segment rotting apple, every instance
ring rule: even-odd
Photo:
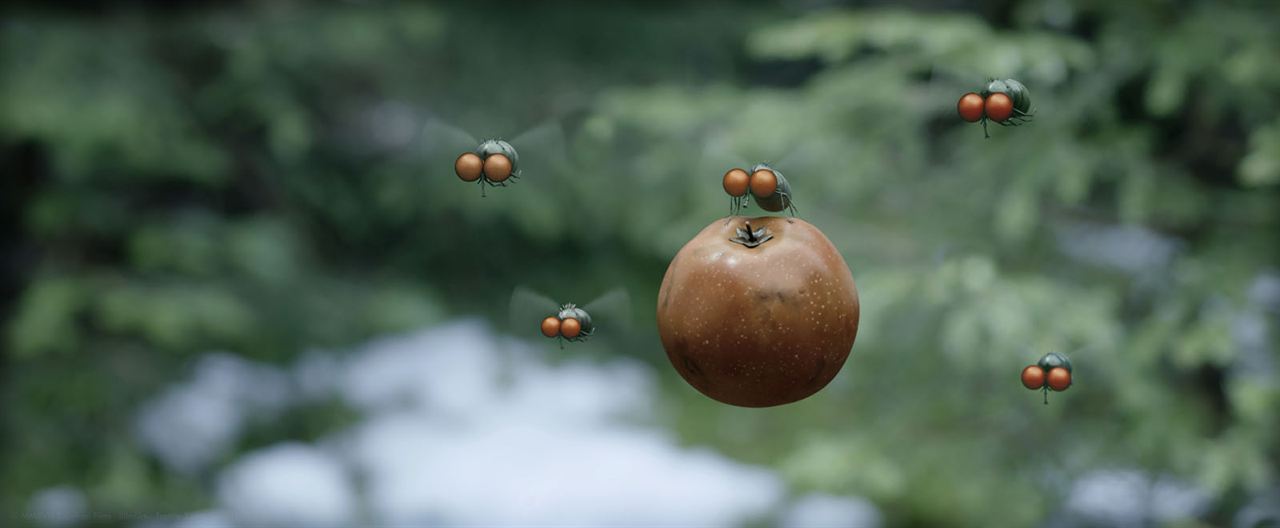
[[[777,217],[746,218],[735,216],[716,220],[701,231],[678,252],[666,272],[658,296],[657,320],[661,341],[673,366],[690,385],[716,401],[744,407],[767,407],[799,401],[821,390],[836,376],[849,355],[858,330],[859,302],[852,274],[840,253],[820,230],[803,220]]]

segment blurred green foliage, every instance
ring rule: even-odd
[[[1279,360],[1277,310],[1247,293],[1280,257],[1280,10],[1273,2],[1028,0],[959,9],[881,7],[802,10],[757,4],[369,6],[286,4],[110,10],[98,15],[12,7],[0,22],[0,141],[4,162],[6,291],[0,381],[5,421],[0,449],[0,511],[21,511],[30,492],[63,482],[85,486],[97,511],[180,511],[208,501],[198,476],[168,475],[132,444],[130,416],[138,403],[181,375],[194,354],[217,349],[280,363],[314,347],[335,347],[468,313],[497,317],[516,283],[585,297],[621,282],[633,291],[641,321],[633,344],[617,351],[652,363],[663,376],[663,417],[684,440],[778,469],[798,488],[865,495],[896,525],[1029,526],[1061,510],[1063,478],[1114,465],[1171,473],[1212,490],[1214,523],[1280,478],[1280,372],[1249,368],[1233,329],[1244,316],[1261,316],[1271,365]],[[718,180],[732,156],[782,159],[802,216],[825,231],[852,267],[864,307],[861,332],[848,365],[830,388],[803,403],[767,410],[730,409],[695,394],[668,368],[654,331],[651,307],[667,261],[696,231],[728,210]],[[418,131],[434,115],[479,135],[508,135],[550,120],[563,126],[565,159],[483,199],[429,151]],[[1016,77],[1030,88],[1036,120],[1020,129],[993,127],[991,140],[955,117],[954,101],[994,77]],[[1071,255],[1063,242],[1081,228],[1132,227],[1171,242],[1172,252],[1133,270]],[[1076,386],[1044,405],[1016,382],[1016,372],[1050,349],[1069,353],[1077,368]],[[254,439],[315,437],[326,419],[271,424]]]

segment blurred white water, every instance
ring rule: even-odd
[[[58,486],[39,491],[30,499],[27,514],[28,519],[50,528],[59,528],[77,525],[84,522],[87,514],[87,499],[81,491],[71,486]]]
[[[1060,251],[1078,261],[1094,265],[1120,270],[1136,276],[1145,277],[1164,273],[1182,249],[1180,241],[1147,228],[1135,225],[1118,226],[1083,222],[1064,222],[1054,227],[1057,245]]]
[[[200,471],[230,448],[247,422],[254,417],[268,417],[282,411],[292,400],[287,373],[268,366],[256,364],[226,353],[213,353],[205,356],[194,365],[194,378],[188,383],[175,385],[143,407],[134,421],[139,442],[173,471],[187,473]]]
[[[1169,476],[1155,476],[1133,469],[1095,470],[1085,474],[1072,485],[1066,504],[1067,511],[1070,515],[1091,525],[1118,526],[1151,526],[1159,523],[1190,522],[1203,513],[1209,507],[1211,495],[1206,490]]]
[[[797,500],[782,515],[779,525],[785,528],[860,528],[880,526],[882,522],[881,514],[875,506],[867,500],[859,498],[841,497],[823,494],[810,494]]]
[[[198,471],[231,445],[248,419],[267,419],[305,401],[339,398],[361,413],[359,422],[312,445],[288,442],[244,454],[216,472],[216,509],[190,515],[169,525],[199,527],[231,526],[458,525],[509,526],[733,526],[756,520],[768,520],[787,505],[785,483],[771,470],[742,464],[708,450],[681,447],[671,435],[651,422],[656,390],[648,368],[630,361],[597,362],[578,360],[549,365],[541,348],[496,336],[481,322],[461,321],[411,334],[377,340],[343,355],[311,352],[285,373],[228,356],[212,356],[196,366],[194,379],[164,393],[140,411],[138,433],[143,445],[175,471]],[[878,526],[879,513],[865,500],[829,497],[802,502],[782,512],[788,523],[857,514],[857,526]]]
[[[219,476],[217,494],[220,502],[230,516],[246,526],[304,526],[318,528],[350,526],[355,517],[356,496],[352,480],[338,460],[311,446],[290,443],[275,446],[244,456]]]

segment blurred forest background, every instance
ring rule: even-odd
[[[0,526],[179,526],[540,524],[954,526],[1280,526],[1280,4],[1270,1],[947,0],[938,2],[326,3],[104,3],[71,9],[36,2],[0,8],[0,317]],[[661,275],[680,245],[728,210],[717,152],[782,160],[802,217],[821,228],[844,254],[860,290],[864,320],[850,359],[832,386],[803,402],[771,409],[736,409],[706,399],[679,380],[658,343],[653,312]],[[560,350],[528,329],[514,340],[504,318],[511,289],[523,284],[563,300],[585,299],[619,284],[631,291],[635,320],[626,334]],[[555,124],[563,140],[520,151],[532,167],[515,186],[480,192],[452,175],[452,157],[435,158],[424,125],[435,117],[484,138]],[[1021,128],[992,127],[991,138],[956,117],[955,101],[994,77],[1019,79],[1029,87],[1036,119]],[[1066,352],[1076,365],[1075,386],[1048,399],[1019,386],[1018,372],[1048,351]],[[480,406],[474,372],[498,394],[517,393],[539,406]],[[405,414],[389,386],[423,396],[418,410]],[[527,372],[549,375],[545,392],[518,390]],[[490,378],[486,357],[515,369]],[[541,412],[552,425],[510,426]],[[650,461],[638,446],[667,446]],[[391,478],[411,466],[420,482]],[[392,412],[409,419],[376,428]]]

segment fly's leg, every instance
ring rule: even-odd
[[[507,187],[507,183],[505,181],[501,182],[490,180],[486,177],[482,177],[478,182],[481,186],[482,193],[482,197],[486,197],[485,190],[485,185],[495,187]]]
[[[732,218],[740,213],[745,204],[746,198],[744,197],[731,197],[731,204],[730,215],[726,219],[725,223],[727,224]]]
[[[1016,127],[1026,123],[1028,120],[1019,116],[1014,116],[1003,122],[998,122],[1001,126],[1010,127]]]
[[[1024,112],[1015,108],[1013,117],[1009,120],[1012,125],[1015,126],[1021,125],[1032,121],[1033,113]]]
[[[981,120],[984,132],[984,138],[989,139],[989,135],[987,127],[987,120],[985,117]]]

